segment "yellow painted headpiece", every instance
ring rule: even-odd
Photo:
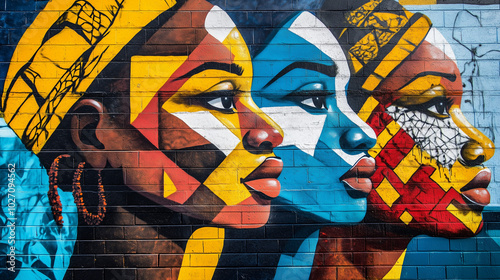
[[[54,0],[47,4],[21,38],[12,57],[1,98],[0,108],[6,121],[29,149],[36,153],[41,150],[69,110],[79,98],[83,96],[96,77],[133,37],[147,25],[165,11],[170,9],[176,4],[176,0],[150,0],[146,1],[134,0]]]
[[[356,79],[357,87],[367,91],[373,91],[402,61],[408,57],[425,38],[431,27],[431,22],[425,15],[418,13],[412,13],[403,8],[400,4],[392,0],[373,0],[364,2],[361,6],[358,1],[349,2],[341,1],[327,1],[320,15],[321,20],[325,21],[332,31],[338,35],[339,41],[343,46],[350,61],[353,75]]]

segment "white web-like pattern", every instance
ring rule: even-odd
[[[420,148],[428,153],[443,167],[450,168],[460,156],[461,147],[470,140],[466,134],[453,122],[451,118],[442,119],[434,117],[418,111],[413,111],[403,107],[393,106],[389,106],[386,110],[389,115],[404,129]]]

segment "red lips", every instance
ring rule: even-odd
[[[281,173],[283,168],[283,163],[281,159],[272,157],[274,158],[268,158],[258,167],[250,174],[245,178],[240,180],[250,189],[259,192],[259,195],[263,196],[268,199],[274,198],[278,196],[281,188],[280,183],[277,179]]]
[[[348,171],[339,179],[343,182],[345,186],[350,187],[348,190],[350,195],[356,197],[361,196],[365,196],[369,194],[372,189],[372,182],[369,178],[375,173],[375,160],[370,157],[363,157]]]
[[[471,202],[480,206],[485,206],[490,203],[490,193],[486,188],[491,180],[491,171],[488,169],[484,169],[479,171],[477,175],[466,185],[461,189],[462,195],[467,198]]]

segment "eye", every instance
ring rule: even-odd
[[[443,115],[448,115],[448,107],[447,103],[443,100],[438,100],[435,104],[427,108],[430,112]]]
[[[321,109],[325,108],[326,110],[326,96],[316,96],[314,97],[308,98],[301,101],[302,104],[316,109]]]
[[[218,90],[216,91],[212,91],[205,94],[198,99],[201,99],[205,107],[212,110],[216,110],[228,114],[235,113],[235,109],[234,96],[238,93],[234,90]]]
[[[416,105],[408,106],[408,109],[420,111],[428,115],[443,119],[450,117],[449,110],[453,102],[451,99],[444,96],[436,97],[425,103]]]
[[[322,83],[316,83],[310,83],[302,86],[290,94],[285,97],[293,102],[300,103],[302,106],[306,106],[311,109],[319,110],[327,108],[326,103],[326,98],[334,93],[328,92],[325,87]]]
[[[232,96],[220,96],[222,97],[217,97],[213,99],[207,101],[208,104],[213,107],[220,110],[227,110],[234,109],[234,104]]]

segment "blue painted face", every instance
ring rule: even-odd
[[[284,132],[284,141],[274,152],[283,159],[284,169],[279,178],[282,188],[279,197],[275,200],[276,204],[285,204],[290,208],[304,212],[320,222],[348,223],[359,222],[364,217],[366,210],[366,195],[371,189],[371,181],[367,178],[374,167],[374,161],[365,157],[366,151],[376,143],[375,134],[348,106],[345,91],[350,74],[345,57],[336,40],[327,28],[311,13],[302,12],[291,19],[278,31],[267,45],[253,60],[254,75],[252,94],[255,101],[266,113],[280,125]],[[367,166],[360,169],[361,163]]]

